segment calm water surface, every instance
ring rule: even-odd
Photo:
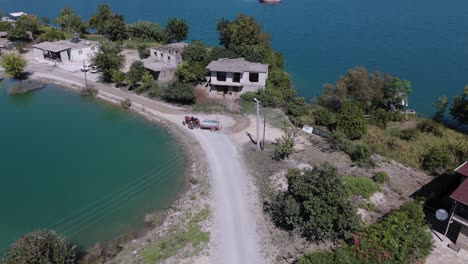
[[[464,0],[401,0],[387,1],[365,0],[284,0],[280,5],[264,5],[255,0],[139,0],[110,0],[106,1],[86,0],[44,0],[40,1],[22,0],[0,0],[0,9],[4,11],[25,11],[48,17],[55,17],[62,6],[70,6],[87,19],[95,10],[98,3],[109,2],[114,10],[125,15],[127,22],[139,20],[148,20],[165,24],[169,16],[186,18],[191,27],[190,39],[199,39],[213,45],[218,43],[214,24],[222,17],[232,18],[241,13],[252,15],[263,24],[264,30],[271,33],[273,46],[285,55],[286,68],[291,73],[299,95],[309,98],[320,93],[323,82],[332,82],[349,68],[358,65],[366,66],[371,70],[377,70],[390,73],[412,81],[413,93],[410,99],[410,106],[426,116],[433,112],[431,105],[440,95],[452,96],[463,91],[464,85],[468,83],[468,1]]]
[[[175,198],[183,180],[184,159],[179,148],[172,137],[165,130],[155,126],[139,117],[124,111],[117,107],[80,97],[77,93],[48,85],[45,89],[21,96],[10,96],[7,92],[11,83],[4,81],[0,84],[0,252],[23,233],[40,228],[52,228],[68,236],[76,243],[83,246],[88,246],[100,241],[113,238],[142,225],[145,213],[166,208]]]

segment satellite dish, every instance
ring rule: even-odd
[[[438,209],[436,212],[436,218],[440,221],[445,221],[448,217],[448,212],[446,210],[442,209]]]

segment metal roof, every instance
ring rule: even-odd
[[[466,177],[468,177],[468,163],[466,160],[464,163],[454,170],[457,173]]]
[[[464,180],[462,184],[450,195],[450,198],[466,205],[468,205],[468,180]]]
[[[259,63],[254,63],[246,61],[244,58],[230,59],[222,58],[215,61],[210,62],[210,63],[206,68],[211,71],[230,72],[253,72],[262,73],[268,71],[268,65]]]
[[[7,14],[13,17],[19,17],[25,15],[27,15],[27,13],[23,12],[15,12]]]

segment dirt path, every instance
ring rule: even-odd
[[[260,253],[259,240],[256,230],[256,225],[252,210],[252,195],[248,190],[249,178],[245,173],[240,163],[237,151],[234,145],[226,135],[199,130],[193,132],[206,153],[210,167],[215,201],[214,229],[216,252],[218,252],[217,263],[264,263],[263,259]]]

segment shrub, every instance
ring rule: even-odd
[[[430,254],[433,242],[431,234],[425,223],[422,203],[416,202],[411,202],[404,205],[399,209],[389,214],[380,222],[371,225],[353,236],[353,244],[348,244],[336,250],[328,252],[319,252],[310,254],[298,259],[298,263],[304,264],[308,263],[347,264],[402,263],[422,263],[423,258]]]
[[[336,168],[328,164],[317,168],[304,170],[292,169],[287,173],[288,185],[287,191],[278,194],[272,203],[266,206],[270,213],[276,225],[303,236],[310,240],[334,240],[342,238],[350,238],[353,231],[358,227],[359,223],[355,208],[349,199],[349,197]]]
[[[352,145],[347,152],[352,160],[353,161],[361,163],[365,163],[369,161],[372,153],[371,149],[367,144],[363,143],[359,143]]]
[[[436,122],[432,120],[426,119],[417,125],[417,127],[421,132],[426,133],[430,133],[435,135],[436,136],[441,136],[443,135],[443,131],[441,125]]]
[[[120,103],[122,107],[126,110],[130,109],[132,105],[132,103],[130,99],[126,98],[127,99],[122,100]]]
[[[137,49],[138,51],[139,57],[140,59],[144,59],[150,57],[150,51],[147,46],[148,45],[142,44],[140,45],[139,45]]]
[[[171,82],[162,89],[162,93],[161,95],[164,100],[168,102],[176,103],[181,104],[193,104],[195,101],[195,93],[194,88],[191,84],[183,83],[178,81],[175,81]]]
[[[344,102],[338,114],[337,119],[337,129],[343,131],[349,139],[353,140],[360,139],[365,133],[367,129],[366,121],[364,117],[364,113],[358,104],[350,101],[346,101],[348,102]]]
[[[295,140],[296,135],[292,129],[284,128],[284,132],[283,136],[279,139],[276,140],[276,144],[274,149],[273,158],[277,160],[282,160],[287,158],[292,154],[294,150]]]
[[[72,246],[63,236],[59,235],[53,231],[47,230],[37,230],[23,236],[14,242],[7,250],[4,259],[2,263],[7,264],[32,263],[53,263],[72,264],[76,262],[76,257],[75,246]]]
[[[406,121],[407,117],[402,111],[397,110],[397,111],[390,112],[390,118],[391,118],[390,120],[395,122],[399,122]]]
[[[93,97],[98,96],[96,95],[100,92],[97,89],[91,86],[87,86],[87,87],[81,89],[80,94],[83,96],[88,96]]]
[[[260,100],[259,95],[255,92],[249,91],[247,92],[246,92],[240,95],[240,99],[247,102],[254,102],[254,98],[256,98]]]
[[[376,126],[382,129],[384,129],[387,127],[387,123],[391,120],[392,116],[393,115],[385,110],[386,109],[379,108],[372,113],[371,116],[370,122]]]
[[[399,134],[400,139],[408,141],[413,141],[417,139],[419,135],[419,133],[418,129],[414,128],[408,128],[410,129],[405,129],[401,131],[400,136]]]
[[[379,187],[375,182],[370,179],[366,177],[343,176],[342,179],[344,185],[349,195],[358,195],[363,197],[364,198],[368,199],[373,194],[379,190]]]
[[[442,147],[432,147],[423,155],[422,160],[422,167],[433,174],[440,174],[450,170],[452,166],[450,154],[449,154],[447,149]]]
[[[387,173],[382,171],[378,171],[380,172],[376,172],[373,177],[374,181],[380,184],[387,182],[389,179],[389,177]]]
[[[296,126],[301,126],[305,124],[304,121],[308,120],[307,119],[306,117],[310,115],[311,110],[309,105],[304,98],[295,98],[290,102],[288,103],[286,113],[290,118],[292,123]]]
[[[336,119],[335,114],[327,109],[322,107],[318,107],[318,108],[313,110],[313,115],[315,122],[316,125],[320,126],[324,126],[332,130],[336,127]]]

